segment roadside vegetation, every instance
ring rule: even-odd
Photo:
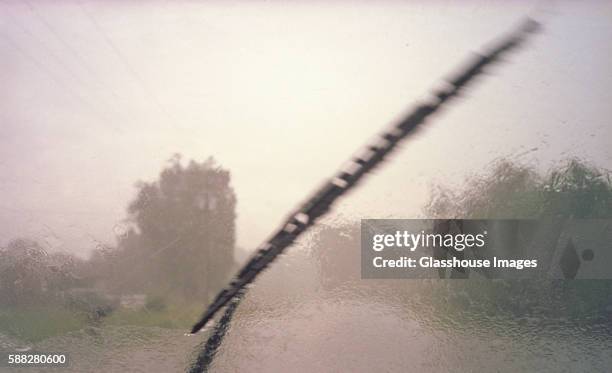
[[[320,227],[310,247],[319,265],[321,285],[329,291],[352,291],[366,293],[372,301],[393,303],[412,316],[443,328],[473,328],[476,324],[525,323],[547,320],[553,323],[567,323],[577,326],[599,326],[609,328],[612,317],[612,280],[561,280],[539,279],[522,280],[502,279],[492,280],[472,278],[465,280],[375,280],[361,281],[359,256],[360,238],[359,222],[346,222],[340,225]],[[432,188],[431,198],[423,209],[423,218],[492,219],[507,219],[553,217],[584,219],[612,219],[612,178],[609,172],[577,159],[570,159],[542,174],[528,166],[504,160],[497,161],[487,172],[473,175],[460,185],[437,185]]]
[[[65,254],[47,253],[42,243],[19,237],[0,249],[0,333],[30,343],[90,327],[133,326],[187,329],[200,314],[203,307],[228,279],[235,268],[233,256],[235,241],[235,196],[230,184],[230,173],[210,159],[201,163],[191,161],[185,166],[178,156],[172,158],[155,181],[138,183],[136,196],[128,207],[124,225],[117,230],[117,240],[114,246],[101,245],[87,261]],[[397,281],[363,283],[360,279],[359,253],[355,251],[360,239],[358,223],[318,227],[309,245],[316,262],[320,284],[327,292],[337,289],[370,293],[373,300],[393,299],[402,309],[427,315],[437,322],[456,322],[455,315],[464,315],[464,321],[479,315],[516,320],[541,317],[593,322],[612,315],[612,307],[606,294],[612,293],[612,281],[444,281],[432,283]],[[579,160],[572,159],[542,175],[529,167],[504,160],[495,163],[488,172],[469,177],[462,186],[436,185],[423,211],[426,218],[527,218],[545,216],[569,216],[579,218],[610,218],[612,214],[612,185],[610,173]]]
[[[235,195],[231,186],[231,175],[211,158],[203,162],[190,161],[186,164],[175,154],[161,171],[157,180],[136,183],[136,197],[128,204],[126,219],[115,227],[116,245],[99,245],[87,261],[68,254],[47,252],[44,241],[40,242],[27,238],[16,238],[0,249],[0,333],[25,342],[34,342],[88,327],[98,328],[107,325],[129,325],[187,329],[202,312],[202,308],[225,283],[234,269],[235,223]]]

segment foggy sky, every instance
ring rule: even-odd
[[[66,250],[84,256],[100,242],[113,244],[138,180],[153,180],[173,153],[182,153],[185,159],[205,160],[210,154],[231,171],[238,200],[238,245],[252,250],[289,212],[366,141],[399,116],[472,53],[530,14],[544,21],[545,30],[500,64],[393,156],[334,210],[334,215],[354,218],[419,217],[431,183],[461,184],[466,175],[482,172],[497,157],[509,156],[543,169],[569,156],[579,156],[611,170],[612,58],[612,4],[604,2],[568,3],[542,2],[539,8],[524,2],[376,2],[200,2],[38,1],[0,1],[0,245],[20,235],[39,239],[49,250]]]

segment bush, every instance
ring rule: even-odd
[[[164,298],[160,296],[147,296],[145,307],[146,310],[158,312],[164,311],[167,307],[167,306],[166,302]]]

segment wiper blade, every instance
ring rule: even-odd
[[[217,312],[235,298],[241,295],[246,286],[254,281],[256,277],[320,217],[327,213],[334,202],[349,191],[362,179],[364,175],[380,164],[388,154],[392,152],[400,142],[404,140],[418,128],[431,115],[440,109],[444,104],[457,95],[477,76],[482,73],[484,68],[499,60],[501,55],[521,45],[528,35],[539,29],[539,23],[528,18],[513,32],[488,51],[477,55],[453,78],[448,80],[445,87],[434,92],[432,102],[417,105],[408,115],[378,137],[376,141],[368,145],[349,161],[348,165],[339,171],[309,198],[303,205],[290,215],[277,231],[259,247],[256,253],[242,268],[228,286],[220,292],[206,310],[200,319],[192,328],[191,332],[196,333],[205,326],[207,322],[213,318]]]

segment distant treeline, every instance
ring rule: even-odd
[[[0,250],[0,306],[13,306],[72,301],[76,290],[91,289],[104,295],[145,294],[158,303],[169,299],[206,303],[228,280],[234,266],[236,198],[230,183],[230,173],[210,159],[200,163],[193,161],[183,165],[179,156],[174,156],[155,181],[138,183],[136,196],[127,207],[127,215],[114,247],[99,247],[87,261],[67,254],[47,253],[38,242],[25,238],[15,239]],[[545,173],[540,173],[527,166],[503,160],[494,163],[487,172],[469,177],[462,186],[437,185],[432,188],[430,200],[426,203],[423,212],[425,218],[534,218],[544,216],[565,216],[579,218],[612,218],[612,180],[608,171],[576,159],[571,159]],[[318,266],[318,278],[324,288],[332,289],[338,286],[371,286],[360,281],[359,224],[349,222],[345,224],[318,227],[309,246]],[[549,296],[560,288],[534,283],[520,284],[521,293],[527,290]],[[497,282],[489,284],[483,293],[503,285]],[[399,281],[396,288],[405,290],[407,283]],[[581,304],[582,298],[566,304]],[[610,282],[599,284],[608,290]]]
[[[179,155],[175,155],[161,172],[157,181],[137,183],[137,195],[127,208],[127,216],[119,230],[115,246],[99,246],[87,261],[66,253],[47,253],[41,245],[33,239],[19,238],[11,241],[6,247],[0,248],[0,306],[12,306],[63,302],[73,289],[93,289],[101,294],[114,295],[138,293],[161,297],[172,297],[204,303],[225,283],[234,265],[236,198],[231,185],[231,175],[211,158],[203,162],[190,161],[184,166]]]
[[[431,191],[430,198],[423,209],[423,218],[450,219],[504,219],[537,218],[551,216],[581,219],[590,218],[612,218],[612,178],[610,172],[577,159],[570,159],[542,174],[528,166],[502,159],[493,163],[490,169],[483,173],[468,177],[462,186],[434,185]],[[359,222],[347,222],[336,226],[321,227],[316,234],[316,239],[312,247],[319,261],[323,283],[329,286],[360,280],[360,255],[353,250],[360,247],[360,233]]]

